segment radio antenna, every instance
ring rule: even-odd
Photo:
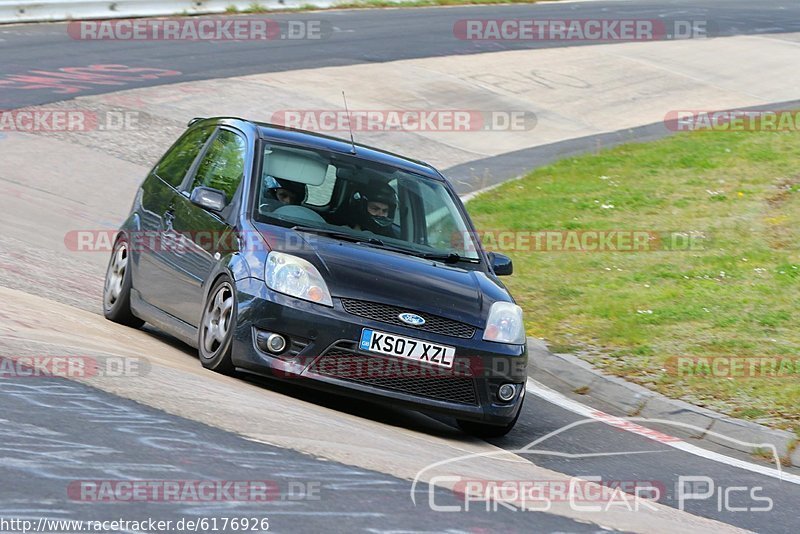
[[[347,103],[346,96],[344,90],[342,90],[342,94],[344,102],[344,104],[348,119],[348,124],[350,136],[351,144],[351,153],[356,155],[356,148],[355,146],[352,125],[352,118],[349,111]]]

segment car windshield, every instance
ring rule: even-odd
[[[410,254],[453,262],[462,261],[477,263],[479,259],[475,244],[462,214],[446,186],[440,181],[352,156],[309,149],[270,144],[264,147],[262,172],[255,195],[254,217],[261,222],[296,227],[302,231],[324,234],[332,238],[359,242]]]

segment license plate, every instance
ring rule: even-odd
[[[399,357],[413,360],[447,368],[452,368],[455,356],[455,348],[431,343],[420,340],[409,338],[370,329],[363,329],[359,346],[361,350]]]

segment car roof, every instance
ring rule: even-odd
[[[245,119],[230,117],[219,117],[215,119],[221,123],[233,123],[241,121],[255,126],[259,136],[262,140],[282,142],[289,144],[294,144],[348,155],[354,155],[360,158],[398,168],[439,180],[445,179],[434,167],[427,163],[363,144],[357,143],[353,144],[348,140],[318,133],[274,124],[251,121]],[[195,122],[202,119],[195,119],[190,124]],[[354,145],[356,152],[352,154]]]

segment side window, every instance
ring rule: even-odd
[[[457,227],[455,221],[460,221],[461,217],[455,210],[454,206],[443,197],[446,193],[443,187],[436,190],[425,191],[422,196],[425,215],[426,232],[428,244],[433,247],[448,250],[452,249],[462,235],[461,232],[466,230]]]
[[[227,130],[221,130],[212,143],[199,166],[190,190],[200,186],[210,187],[223,191],[226,195],[228,203],[232,200],[244,175],[247,148],[246,141],[243,137]]]
[[[173,187],[178,187],[181,183],[201,150],[214,130],[213,126],[191,130],[184,134],[163,157],[156,167],[155,171],[156,175]]]

